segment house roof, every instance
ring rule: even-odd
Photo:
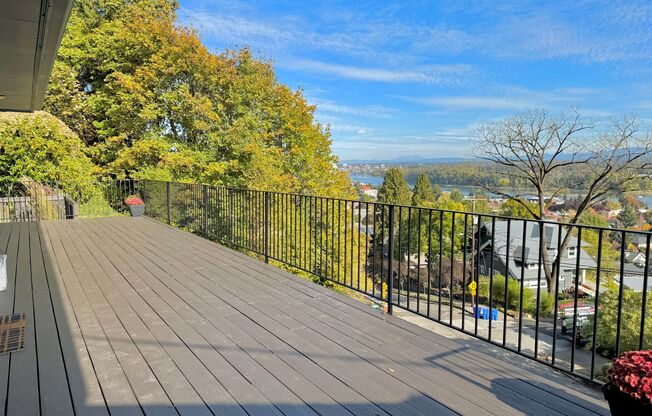
[[[633,233],[632,236],[632,242],[636,244],[646,244],[647,240],[647,234],[650,234],[648,233]]]
[[[509,245],[509,271],[514,277],[520,277],[522,263],[531,264],[538,264],[540,256],[539,249],[540,224],[536,222],[528,222],[525,231],[525,240],[523,240],[523,233],[525,221],[517,220],[511,220],[508,245],[507,221],[496,221],[495,226],[494,244],[495,242],[494,252],[503,262],[507,262],[507,251]],[[544,224],[548,250],[553,250],[557,249],[559,227],[551,224]],[[581,247],[589,246],[583,240],[580,245],[579,257],[580,263],[580,269],[589,269],[597,267],[596,261]],[[566,253],[562,253],[561,270],[575,269],[577,265],[577,257],[569,258]],[[538,269],[525,269],[524,274],[526,279],[538,277]],[[569,247],[577,247],[578,239],[570,236]],[[485,225],[488,237],[491,235],[491,225]],[[565,238],[565,230],[562,230],[561,238]]]

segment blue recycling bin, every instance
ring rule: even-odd
[[[473,307],[473,311],[474,315],[475,316],[479,319],[485,320],[489,320],[489,308],[487,307]],[[491,320],[495,320],[494,321],[498,320],[498,310],[494,308],[491,308]]]

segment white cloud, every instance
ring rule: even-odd
[[[391,118],[398,111],[395,109],[380,105],[353,106],[340,104],[330,100],[326,100],[314,97],[315,96],[307,96],[306,98],[313,104],[317,105],[317,111],[321,114],[328,113],[356,116],[356,117],[377,118],[381,118],[386,119]]]
[[[443,84],[448,84],[457,82],[461,79],[463,74],[469,73],[472,68],[468,65],[433,65],[423,66],[414,70],[393,69],[364,67],[344,65],[329,63],[306,59],[296,59],[284,63],[280,63],[279,66],[289,69],[301,70],[337,76],[345,78],[369,81],[384,82]]]

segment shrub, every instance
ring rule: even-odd
[[[0,113],[0,178],[29,178],[44,184],[56,182],[70,196],[75,199],[85,200],[91,197],[95,191],[95,175],[97,168],[85,154],[85,147],[80,138],[54,116],[44,112],[37,112],[32,114],[8,113]]]
[[[613,360],[612,366],[608,369],[607,374],[610,381],[622,392],[627,394],[636,399],[651,403],[652,405],[652,350],[637,351],[627,352]]]
[[[509,310],[518,310],[520,303],[520,284],[518,280],[509,278],[507,281],[507,305],[505,305],[505,285],[506,277],[500,274],[495,274],[492,280],[492,298],[493,304],[502,306]],[[551,316],[554,306],[554,296],[542,289],[540,293],[539,306],[539,312],[540,316]],[[532,315],[536,314],[536,289],[530,288],[524,288],[523,293],[523,311]],[[490,278],[487,276],[480,276],[478,284],[478,296],[487,300],[489,299],[489,288]]]

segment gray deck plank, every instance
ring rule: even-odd
[[[91,250],[94,246],[83,239],[82,235],[77,231],[81,224],[72,224],[67,231],[96,282],[109,302],[113,311],[123,324],[131,339],[145,358],[160,384],[167,393],[181,415],[209,415],[213,413],[206,406],[195,390],[142,320],[125,299],[123,294],[114,286],[114,281],[121,278],[115,268],[109,263],[105,263],[103,268],[96,258],[96,250]]]
[[[399,363],[377,354],[351,337],[343,337],[332,330],[327,334],[323,334],[326,338],[337,339],[340,345],[357,354],[361,361],[366,359],[384,371],[391,371],[393,376],[398,378],[407,383],[411,383],[432,397],[436,397],[452,406],[457,405],[457,410],[466,414],[476,413],[511,414],[517,414],[510,406],[492,403],[491,410],[486,404],[488,399],[494,398],[493,394],[479,388],[467,384],[455,392],[455,385],[445,380],[446,372],[432,368],[422,372],[432,376],[428,379],[421,377],[417,372],[409,370]],[[322,322],[318,322],[311,317],[317,310],[306,311],[302,299],[293,299],[281,295],[264,309],[268,311],[275,310],[277,305],[283,305],[290,306],[276,312],[288,316],[303,322],[304,326],[315,328],[329,328]],[[228,271],[229,276],[233,275],[233,282],[243,284],[237,287],[225,287],[217,292],[225,292],[243,294],[253,300],[257,298],[259,294],[276,292],[274,288],[266,282],[250,281],[244,282],[247,278],[241,271],[233,269]],[[192,264],[196,267],[206,267],[209,271],[212,267],[202,263],[201,259],[193,257],[192,252],[185,252],[182,248],[178,248],[179,252],[188,263],[186,268]],[[162,238],[157,238],[157,250],[142,254],[149,256],[156,256],[159,252],[164,258],[169,258],[170,250],[160,246],[166,240]],[[395,358],[401,355],[399,350],[390,350],[387,356]],[[231,279],[220,279],[222,284]],[[339,322],[333,319],[332,323],[339,326]],[[252,293],[251,287],[258,287]],[[540,407],[540,413],[547,409]],[[220,258],[220,264],[226,259]],[[403,368],[406,374],[399,372]],[[521,397],[514,394],[516,399]],[[413,368],[420,369],[419,365]],[[256,306],[260,303],[257,299]],[[296,330],[302,331],[303,327]],[[141,244],[147,243],[141,240]],[[307,339],[313,339],[308,335]]]
[[[32,293],[34,308],[34,324],[36,335],[36,342],[38,361],[39,389],[41,404],[41,415],[60,415],[73,414],[72,400],[60,345],[58,332],[46,274],[38,222],[29,223],[32,284]]]
[[[550,402],[552,399],[551,407],[554,411],[558,411],[561,409],[568,411],[568,407],[570,407],[569,413],[574,414],[586,412],[587,410],[591,410],[596,411],[600,413],[604,413],[604,405],[600,406],[588,406],[588,409],[584,408],[577,408],[573,410],[573,406],[572,401],[577,396],[567,394],[566,391],[557,389],[552,392],[546,392],[541,399],[545,402]],[[512,389],[517,388],[521,394],[527,397],[531,397],[532,394],[537,394],[541,395],[541,391],[536,383],[530,384],[519,381],[515,385],[509,381],[502,380],[500,381],[509,385],[504,387]],[[243,262],[242,260],[247,259],[246,257],[243,259],[241,254],[233,252],[235,257],[239,257],[240,263],[248,267],[251,266],[251,267],[256,266],[259,268],[265,267],[269,270],[271,268],[267,266],[258,262],[254,262],[248,261]],[[516,367],[511,366],[507,363],[501,362],[502,368],[507,367],[508,370],[513,371]],[[193,240],[201,241],[196,237],[186,233],[186,238]],[[229,250],[222,247],[217,246],[221,252],[228,254]],[[219,263],[222,264],[226,263],[225,257],[219,257]],[[215,255],[211,256],[203,256],[203,258],[210,259],[216,259]],[[196,252],[201,252],[201,247],[192,247],[192,250],[200,250]],[[457,363],[456,365],[462,370],[464,370],[464,365]],[[450,351],[451,346],[455,344],[449,341],[447,347]],[[571,403],[563,404],[564,400],[558,400],[561,399],[565,399]],[[261,278],[265,278],[268,276],[262,276],[262,273],[257,275]],[[498,367],[497,373],[499,374],[502,369],[501,367]],[[308,286],[315,286],[308,282],[304,283]],[[522,374],[524,373],[522,369],[517,370]],[[555,406],[555,401],[562,403]],[[331,295],[341,298],[341,296],[334,294]],[[292,276],[292,280],[300,280]],[[493,359],[495,361],[503,361],[505,360]],[[281,273],[286,273],[276,269],[274,269]],[[369,315],[365,312],[363,316],[367,316]],[[413,327],[411,324],[403,324]],[[524,374],[524,378],[528,376],[527,374]],[[365,319],[364,323],[368,323]],[[458,348],[461,345],[457,344]],[[565,389],[562,385],[561,388]],[[161,239],[157,239],[158,242]],[[513,374],[512,372],[507,374]],[[469,376],[473,376],[470,373]],[[172,230],[173,232],[177,230]],[[257,274],[252,274],[255,276]],[[505,374],[504,372],[501,374]],[[586,405],[587,403],[583,403]],[[588,403],[590,405],[592,403]]]
[[[165,323],[188,347],[199,360],[250,414],[265,415],[281,414],[268,399],[252,388],[248,381],[243,378],[210,344],[201,334],[189,326],[178,313],[185,309],[182,305],[178,304],[171,306],[141,279],[149,279],[149,273],[136,262],[126,262],[117,254],[113,252],[114,248],[110,243],[104,236],[103,240],[103,249],[117,260],[120,260],[114,264],[121,274],[142,298],[141,302],[145,301],[152,307]]]
[[[59,222],[54,225],[59,228],[59,237],[72,264],[76,268],[80,286],[88,299],[92,309],[136,397],[141,408],[146,415],[157,415],[170,416],[178,414],[150,368],[120,321],[115,314],[111,306],[101,292],[76,245],[81,243],[68,235],[69,225]]]
[[[504,373],[505,374],[514,374],[515,368],[503,360],[493,357],[489,357],[485,354],[475,352],[471,349],[465,348],[464,354],[471,353],[477,358],[470,358],[468,362],[472,362],[474,367],[479,363],[483,363],[488,360],[491,364],[490,368],[494,374],[503,378],[498,381],[504,383],[507,388],[517,391],[528,398],[536,398],[536,394],[540,396],[544,403],[549,403],[549,405],[555,412],[564,411],[576,414],[582,414],[588,410],[596,411],[601,414],[605,412],[604,406],[593,406],[597,401],[592,397],[588,397],[584,394],[582,403],[587,406],[573,409],[574,405],[573,403],[577,396],[567,394],[568,389],[567,385],[578,384],[570,379],[565,378],[566,382],[564,386],[559,385],[559,388],[553,387],[551,392],[547,383],[532,383],[521,380],[504,380]],[[326,299],[321,297],[316,304],[328,311],[330,313],[335,312],[336,314],[331,321],[345,320],[353,318],[350,310],[345,311],[339,311],[339,316],[337,316],[338,310],[336,303],[334,308],[329,308],[328,305],[322,305]],[[404,344],[398,350],[405,351],[414,348],[409,341],[414,334],[403,332],[396,338]],[[421,334],[426,331],[403,321],[390,316],[385,316],[384,319],[398,321],[401,327],[409,326],[410,331],[421,331]],[[375,321],[364,318],[369,314],[370,310],[363,311],[355,322],[362,322],[363,326]],[[416,358],[425,358],[432,357],[432,344],[429,339],[424,347],[427,354]],[[434,336],[438,338],[438,344],[442,339],[447,342],[446,351],[450,351],[454,346],[455,343],[428,332],[427,335],[431,337]],[[465,371],[465,367],[469,367],[463,362],[453,362],[450,368]],[[528,379],[535,378],[532,374],[525,373],[523,377]],[[368,332],[375,336],[382,332],[374,331]],[[247,266],[259,265],[257,263],[243,263]],[[516,373],[524,374],[522,369],[517,369]],[[420,341],[423,346],[423,341],[417,337],[413,340]],[[357,310],[361,305],[354,302]],[[383,342],[384,338],[379,338],[377,342]],[[543,386],[545,387],[543,392],[538,388]],[[332,298],[330,292],[326,298]],[[559,399],[566,399],[566,404],[564,401]],[[353,302],[347,298],[346,301]],[[473,377],[475,381],[478,377]],[[341,297],[336,300],[339,302]],[[586,402],[587,397],[590,401]],[[293,280],[297,280],[292,276]],[[467,374],[472,377],[472,374]]]
[[[232,309],[230,312],[223,302],[217,303],[213,297],[210,305],[199,298],[195,298],[192,304],[195,309],[202,313],[205,318],[209,317],[218,329],[228,337],[234,339],[234,344],[225,348],[233,348],[237,346],[247,352],[273,374],[296,391],[299,396],[311,403],[320,414],[343,414],[347,412],[343,407],[337,406],[335,401],[311,386],[310,379],[302,380],[303,376],[267,349],[268,345],[259,344],[253,337],[239,327],[229,321],[234,318]],[[365,401],[360,397],[350,394],[351,390],[342,390],[340,383],[334,383],[334,387],[329,390],[345,402]],[[164,282],[179,295],[185,295],[183,299],[187,299],[188,290],[182,285],[172,279],[167,279],[163,276]],[[159,267],[164,267],[166,272],[172,277],[177,276],[186,283],[190,283],[183,276],[180,271],[159,263]],[[378,408],[373,411],[374,405],[368,402],[365,407],[356,407],[356,414],[364,414],[366,408],[369,415],[377,414]],[[328,383],[328,373],[322,371],[313,375],[312,380],[320,380],[321,384]],[[232,313],[227,320],[224,314]],[[255,330],[256,333],[262,333]]]
[[[2,232],[2,245],[0,248],[3,254],[7,254],[7,289],[0,293],[0,315],[8,315],[13,313],[17,256],[19,235],[20,236],[18,225],[10,223],[0,225]],[[9,364],[10,354],[0,354],[0,415],[4,416],[6,411],[9,376]]]
[[[40,414],[38,372],[37,365],[36,342],[34,323],[34,309],[31,289],[32,285],[30,259],[29,224],[25,222],[20,224],[16,274],[14,305],[14,313],[25,313],[25,349],[11,354],[9,360],[9,388],[7,396],[7,415],[23,415],[27,416]]]
[[[46,273],[51,293],[51,297],[60,337],[61,349],[63,354],[68,375],[68,384],[72,396],[75,414],[81,416],[107,416],[108,412],[102,391],[76,317],[70,301],[67,296],[58,264],[54,258],[48,228],[42,222],[39,227]]]
[[[240,354],[239,359],[236,363],[237,369],[226,358],[227,354],[238,353],[237,349],[233,348],[228,351],[220,353],[216,350],[220,347],[216,344],[222,336],[216,329],[206,325],[199,319],[191,306],[182,304],[177,296],[163,285],[159,284],[149,270],[144,267],[139,263],[147,259],[129,259],[124,251],[116,245],[115,248],[119,250],[118,255],[124,263],[136,271],[140,279],[146,280],[146,284],[156,292],[160,297],[153,300],[160,302],[166,302],[168,304],[157,309],[171,318],[167,321],[177,332],[181,331],[185,334],[183,338],[194,343],[206,343],[207,348],[198,350],[198,354],[208,366],[212,368],[215,374],[221,374],[220,381],[224,382],[226,387],[232,391],[235,398],[245,402],[244,406],[253,405],[249,411],[257,413],[267,413],[274,414],[279,410],[287,414],[309,414],[313,413],[310,408],[298,402],[296,396],[290,391],[284,388],[278,381],[271,378],[260,368]],[[260,393],[251,389],[251,384],[257,387]],[[169,309],[174,309],[176,313],[170,313]],[[271,403],[274,399],[278,403]],[[105,238],[104,245],[108,244]]]
[[[141,408],[117,358],[92,308],[91,303],[85,294],[78,280],[77,272],[84,273],[84,267],[75,267],[68,258],[59,230],[63,226],[58,222],[46,222],[49,232],[53,251],[59,265],[63,279],[64,286],[72,303],[90,356],[108,407],[112,415],[143,415]]]
[[[355,388],[363,389],[369,394],[375,395],[376,401],[383,401],[377,394],[381,393],[384,399],[390,398],[396,394],[396,403],[400,403],[399,399],[409,397],[409,404],[402,403],[394,406],[400,408],[402,414],[417,413],[423,412],[427,415],[433,411],[444,413],[448,410],[433,399],[423,396],[417,391],[392,379],[392,377],[380,371],[375,367],[367,364],[363,360],[359,360],[348,351],[340,347],[325,337],[321,337],[316,332],[312,332],[304,338],[311,341],[315,339],[314,343],[308,342],[303,345],[312,350],[314,354],[324,355],[318,351],[328,348],[334,358],[343,355],[351,358],[344,364],[338,360],[321,360],[321,364],[327,366],[330,371],[335,372],[342,378],[349,380],[349,384]],[[256,319],[263,318],[262,314],[258,314],[248,305],[246,301],[240,300],[237,307],[240,312],[249,308]],[[273,318],[292,321],[286,314],[278,313]],[[285,322],[291,326],[282,329],[296,330],[303,326]],[[238,298],[221,299],[226,302],[233,302]],[[190,255],[179,248],[183,253],[183,257]],[[266,323],[263,327],[267,328],[272,323]]]

